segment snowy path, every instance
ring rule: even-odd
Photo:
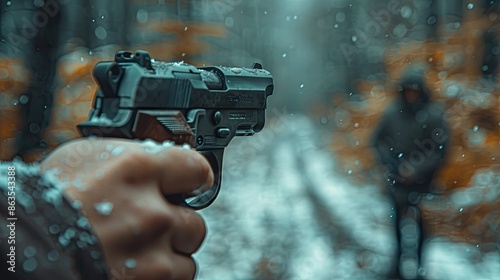
[[[335,171],[335,161],[326,149],[320,147],[322,139],[329,136],[316,128],[305,117],[293,117],[280,129],[267,129],[252,137],[235,138],[227,149],[224,159],[223,183],[221,192],[215,203],[207,209],[199,212],[206,218],[209,232],[205,243],[195,257],[200,265],[198,279],[208,280],[219,279],[384,279],[391,262],[391,253],[394,248],[391,210],[391,206],[376,186],[356,186]],[[478,258],[478,249],[470,245],[453,244],[448,242],[430,242],[428,248],[428,279],[495,279],[500,271],[498,253]],[[450,249],[455,253],[449,256]]]

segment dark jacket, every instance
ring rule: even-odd
[[[0,279],[90,279],[94,280],[108,279],[104,258],[98,241],[91,229],[88,221],[78,209],[77,204],[72,205],[61,190],[52,184],[56,181],[45,175],[40,177],[37,166],[28,166],[20,162],[12,163],[0,163],[0,273]]]
[[[428,192],[429,185],[434,174],[443,163],[448,144],[449,132],[448,126],[444,118],[444,109],[440,104],[430,101],[429,92],[424,83],[423,68],[412,67],[405,72],[398,84],[397,89],[401,94],[397,100],[387,109],[374,134],[373,143],[380,161],[387,169],[389,176],[388,180],[394,186],[406,188],[411,191]],[[412,89],[420,92],[420,98],[417,102],[409,103],[403,94],[406,89]]]

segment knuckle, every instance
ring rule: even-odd
[[[151,208],[146,208],[141,211],[142,214],[140,219],[143,227],[148,228],[154,228],[161,231],[168,229],[175,228],[176,226],[176,218],[172,212],[163,210]]]

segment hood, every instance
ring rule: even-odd
[[[398,82],[397,87],[397,91],[400,93],[401,99],[405,107],[418,107],[423,104],[428,103],[430,99],[430,93],[424,81],[425,77],[425,68],[421,66],[411,66],[405,70],[405,71]],[[420,101],[415,103],[409,104],[406,99],[404,95],[404,89],[412,89],[418,91],[420,94]]]

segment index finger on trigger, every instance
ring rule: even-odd
[[[160,166],[159,171],[160,186],[163,194],[167,195],[184,193],[187,194],[196,191],[204,191],[209,189],[214,183],[214,176],[209,162],[199,153],[195,151],[175,147],[164,152],[164,155],[158,158]]]

